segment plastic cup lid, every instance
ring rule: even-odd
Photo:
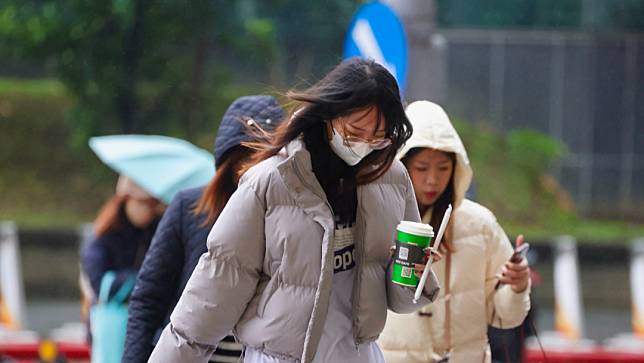
[[[401,221],[397,227],[397,230],[410,234],[428,237],[433,237],[434,235],[433,229],[431,225],[427,224],[409,221]]]

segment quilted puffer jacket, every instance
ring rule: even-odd
[[[244,175],[237,190],[216,222],[208,237],[208,251],[201,258],[151,356],[150,362],[206,362],[217,343],[232,329],[244,345],[288,361],[307,363],[313,360],[323,330],[332,288],[334,224],[332,211],[311,168],[311,156],[298,138],[286,146],[281,153],[258,164]],[[354,340],[358,344],[376,340],[384,326],[388,308],[399,313],[411,313],[436,298],[438,287],[435,276],[431,273],[418,306],[412,303],[413,289],[393,284],[390,278],[390,251],[397,224],[402,220],[420,221],[420,217],[411,183],[403,165],[396,160],[388,172],[372,183],[358,187],[358,204],[355,241],[356,270],[352,302]]]
[[[431,266],[443,288],[434,303],[421,309],[418,313],[404,315],[389,313],[385,329],[378,342],[388,363],[424,363],[438,361],[448,354],[451,363],[490,362],[491,358],[487,334],[487,324],[502,328],[512,328],[521,324],[530,308],[530,287],[520,293],[515,293],[508,284],[497,287],[496,275],[513,253],[513,248],[493,213],[483,206],[463,197],[471,181],[472,171],[463,143],[441,107],[428,101],[418,101],[409,105],[406,112],[414,128],[414,133],[400,152],[400,158],[412,148],[429,148],[456,153],[456,163],[453,183],[455,194],[454,211],[450,221],[453,227],[452,251]],[[431,218],[431,208],[422,218],[427,223]]]

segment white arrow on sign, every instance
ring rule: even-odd
[[[379,46],[372,29],[368,21],[364,19],[361,19],[356,22],[352,32],[352,38],[363,55],[372,59],[383,66],[397,79],[396,66],[387,62]]]

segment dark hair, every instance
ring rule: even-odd
[[[445,152],[451,161],[453,166],[451,176],[446,188],[433,205],[432,215],[430,223],[435,233],[437,233],[445,213],[449,205],[450,204],[454,205],[455,200],[454,183],[454,175],[456,168],[456,154],[452,152]],[[452,223],[449,223],[444,234],[439,250],[443,251],[453,252],[452,237]],[[408,163],[412,159],[420,152],[427,148],[421,147],[417,147],[409,150],[401,160],[407,169],[409,170]]]
[[[201,226],[206,226],[213,223],[218,217],[230,198],[237,188],[239,176],[241,175],[241,168],[246,160],[251,155],[251,150],[243,146],[236,146],[227,151],[221,158],[221,164],[217,167],[215,175],[211,180],[201,195],[193,210],[195,216],[207,212],[207,217]]]
[[[363,109],[373,105],[377,107],[379,123],[384,122],[386,135],[392,142],[390,146],[382,150],[374,150],[358,164],[357,183],[362,184],[375,180],[388,170],[395,157],[397,151],[412,134],[412,127],[405,114],[396,80],[384,67],[371,60],[353,58],[339,64],[322,79],[308,89],[300,92],[292,91],[286,95],[297,104],[288,121],[283,123],[275,130],[269,142],[251,144],[258,149],[244,169],[245,170],[257,163],[277,154],[282,148],[301,134],[314,130],[324,123]]]
[[[118,227],[120,220],[120,214],[127,197],[123,195],[115,194],[105,203],[99,211],[94,222],[94,229],[96,237],[100,237]]]

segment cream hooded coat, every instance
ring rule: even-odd
[[[495,276],[512,254],[513,248],[506,235],[491,212],[481,205],[463,198],[472,178],[472,172],[466,152],[458,135],[441,107],[428,101],[418,101],[409,105],[406,111],[414,129],[413,135],[398,155],[400,159],[412,148],[431,148],[455,153],[457,157],[454,179],[455,199],[454,211],[451,219],[454,251],[432,266],[442,288],[436,301],[420,310],[415,314],[402,315],[390,312],[384,329],[378,341],[388,363],[423,363],[436,361],[449,352],[449,362],[490,362],[491,358],[487,335],[487,324],[502,328],[512,328],[521,324],[530,308],[529,294],[530,288],[521,293],[515,293],[506,285],[494,290],[497,280]],[[429,223],[431,209],[423,218],[424,223]]]

